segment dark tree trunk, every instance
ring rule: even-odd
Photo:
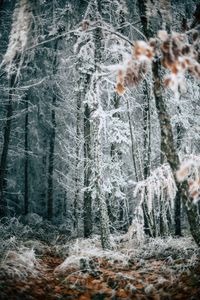
[[[131,145],[132,155],[133,165],[135,173],[136,182],[138,182],[140,178],[137,170],[136,159],[136,153],[134,141],[133,135],[133,131],[131,122],[130,109],[129,101],[127,99],[127,109],[130,132],[131,140]],[[150,235],[148,236],[153,236],[152,231],[152,225],[151,218],[149,214],[148,209],[146,198],[145,198],[142,204],[142,207],[144,219],[144,230],[145,234]]]
[[[150,168],[151,150],[151,129],[150,102],[150,94],[148,90],[149,87],[148,86],[146,81],[145,80],[143,89],[145,96],[145,100],[143,112],[143,122],[144,140],[144,179],[148,178],[148,177],[150,174]]]
[[[77,233],[78,235],[78,206],[80,193],[80,189],[79,170],[79,164],[80,160],[79,156],[80,144],[79,145],[80,136],[81,110],[81,95],[79,95],[78,99],[77,97],[76,114],[76,141],[77,139],[76,146],[76,156],[75,175],[75,179],[74,177],[75,183],[75,191],[73,213],[73,225],[74,229]]]
[[[28,173],[29,167],[29,153],[28,155],[29,147],[28,142],[29,130],[28,125],[29,127],[29,113],[28,111],[29,107],[29,103],[28,96],[26,96],[25,103],[25,108],[26,112],[25,117],[25,128],[24,147],[24,213],[25,215],[28,214],[29,210],[29,176],[28,178],[29,171]]]
[[[144,175],[144,179],[148,179],[147,178],[150,174],[150,169],[151,147],[151,140],[150,119],[150,94],[148,90],[148,86],[146,81],[145,80],[143,88],[145,96],[145,100],[143,114],[143,118],[144,126],[143,124],[144,136],[144,171],[143,169]],[[147,6],[146,8],[147,1],[145,0],[142,1],[138,0],[138,5],[140,13],[140,17],[143,29],[144,35],[148,38],[153,35],[151,27],[152,26],[148,27],[147,12]],[[152,237],[156,235],[153,229],[153,221],[148,211],[147,203],[147,192],[145,188],[145,193],[144,202],[142,206],[144,218],[144,228],[145,234],[150,235],[148,236]]]
[[[180,190],[177,190],[175,199],[174,202],[175,200],[174,207],[174,213],[175,229],[175,235],[177,236],[181,236],[181,195]]]
[[[177,236],[181,236],[181,194],[179,190],[178,190],[176,194],[175,201],[174,213],[175,227],[175,235]],[[177,130],[177,149],[179,150],[181,146],[181,141],[183,137],[183,126],[180,121],[177,125],[176,132]],[[181,112],[179,107],[178,106],[178,111]]]
[[[53,183],[54,163],[54,155],[55,145],[56,127],[55,108],[54,109],[56,102],[56,97],[54,94],[52,101],[52,105],[51,120],[52,124],[50,141],[49,148],[49,158],[48,177],[48,182],[47,201],[47,216],[48,220],[51,220],[53,217],[53,194],[54,190]]]
[[[130,225],[126,223],[128,222],[129,224],[129,220],[124,221],[124,202],[125,201],[121,200],[119,202],[119,222],[120,226],[119,229],[123,231],[126,230],[127,225]],[[116,158],[117,156],[118,161],[121,161],[122,157],[122,154],[117,144],[112,142],[110,151],[111,159],[112,163],[115,164]],[[114,97],[114,106],[115,110],[119,109],[120,105],[120,96],[117,95],[117,93]],[[109,217],[109,218],[111,222],[114,218],[113,214],[111,212],[111,206],[109,205],[108,209]],[[113,114],[113,118],[120,119],[120,113],[117,112]],[[109,198],[113,197],[112,194],[108,194],[108,198],[107,202],[109,202]],[[123,192],[121,186],[120,188],[121,192]],[[118,199],[114,199],[114,202],[118,201],[116,200]]]
[[[96,196],[96,200],[98,204],[100,220],[101,244],[103,249],[111,249],[110,238],[109,220],[107,207],[104,192],[102,191],[103,179],[101,172],[100,172],[102,160],[102,155],[101,138],[98,133],[99,131],[99,125],[100,121],[99,117],[94,120],[94,131],[96,135],[94,143],[95,145],[95,182]],[[95,54],[95,71],[98,71],[99,67],[98,67],[102,60],[101,52],[102,50],[102,31],[98,26],[94,32]],[[101,1],[97,0],[95,4],[96,16],[96,21],[99,22],[100,20],[99,16],[102,15],[101,11],[102,5]],[[98,111],[99,105],[99,99],[94,99],[94,109]],[[94,90],[96,90],[97,84],[97,80],[94,83]]]
[[[56,115],[55,110],[57,97],[56,95],[56,91],[53,90],[52,104],[51,113],[51,130],[49,146],[49,156],[48,177],[47,198],[47,216],[48,220],[52,220],[53,216],[53,205],[54,183],[53,179],[54,169],[55,141],[56,135]],[[54,49],[53,70],[53,76],[57,75],[56,74],[57,68],[57,52],[58,40],[55,41]]]
[[[149,88],[146,81],[144,83],[143,89],[145,97],[144,101],[143,116],[143,122],[144,142],[144,160],[143,171],[144,179],[147,179],[150,175],[150,170],[151,150],[151,132],[150,105],[150,97]],[[147,201],[147,191],[145,188],[145,191],[144,202],[142,206],[144,218],[144,231],[148,236],[153,237],[156,235],[153,229],[153,221],[151,216],[148,210]]]
[[[140,181],[139,180],[139,176],[137,168],[136,159],[136,153],[134,140],[133,131],[131,120],[130,107],[129,101],[127,98],[127,111],[129,126],[131,142],[131,149],[133,165],[134,170],[135,174],[136,182]]]
[[[92,197],[90,188],[91,164],[91,151],[90,122],[90,109],[87,103],[84,108],[84,189],[85,187],[84,196],[84,237],[88,237],[91,235],[92,231],[93,224],[92,223]]]
[[[4,197],[4,188],[6,177],[5,179],[6,175],[7,161],[9,148],[10,138],[12,120],[13,110],[13,105],[12,101],[13,89],[15,85],[16,75],[14,74],[12,75],[11,76],[9,85],[10,87],[9,96],[8,100],[6,118],[6,123],[4,128],[3,143],[1,158],[0,165],[0,218],[5,216],[6,214],[6,201]]]
[[[4,0],[0,0],[0,10],[3,8]]]

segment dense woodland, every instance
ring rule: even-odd
[[[200,299],[200,268],[199,257],[200,235],[200,205],[199,201],[200,177],[200,2],[196,0],[62,0],[0,0],[0,7],[0,233],[0,299],[97,299]]]

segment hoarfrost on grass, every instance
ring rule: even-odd
[[[1,269],[0,273],[1,275],[5,275],[9,277],[16,278],[14,277],[24,278],[31,274],[32,276],[36,276],[38,273],[39,267],[40,265],[38,260],[36,258],[34,249],[30,249],[23,247],[16,251],[8,251],[5,256],[1,263]]]

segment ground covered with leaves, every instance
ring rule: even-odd
[[[4,300],[33,299],[41,300],[56,299],[60,300],[75,299],[84,300],[88,299],[95,300],[106,300],[110,299],[117,300],[140,299],[200,299],[200,261],[199,250],[189,236],[176,239],[171,237],[151,239],[140,239],[136,236],[130,239],[126,237],[112,235],[113,251],[102,251],[98,235],[90,239],[83,239],[67,238],[58,228],[54,228],[49,224],[41,224],[40,233],[37,229],[35,233],[31,224],[25,226],[16,219],[13,219],[3,223],[0,228],[2,233],[0,247],[1,252],[0,261],[0,299]],[[50,237],[42,231],[50,230]]]

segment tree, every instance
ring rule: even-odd
[[[25,121],[24,128],[25,126],[24,144],[24,155],[25,153],[24,161],[25,159],[24,166],[24,214],[27,215],[29,211],[29,153],[28,155],[29,147],[29,107],[29,102],[28,95],[26,95],[25,100],[25,111],[26,109],[25,117]]]
[[[181,39],[181,34],[169,34],[165,31],[160,31],[158,34],[158,40],[154,39],[150,40],[149,44],[145,42],[136,42],[134,46],[134,58],[140,60],[141,66],[145,62],[152,61],[153,88],[156,107],[158,115],[161,133],[161,146],[166,156],[167,161],[170,166],[175,179],[176,185],[186,209],[192,235],[199,246],[200,240],[199,223],[200,221],[196,206],[193,203],[189,190],[188,182],[186,180],[181,183],[177,181],[176,173],[180,166],[180,162],[174,143],[174,138],[169,113],[168,115],[167,110],[163,95],[161,78],[161,62],[158,53],[159,50],[162,55],[162,65],[172,73],[164,79],[165,86],[171,87],[176,93],[180,87],[181,89],[181,84],[183,84],[181,76],[188,70],[195,76],[199,77],[199,65],[197,56],[195,56],[194,48],[196,48],[195,43],[196,38],[193,37],[194,42],[190,43],[189,42],[186,35],[184,36],[185,40]],[[148,37],[148,21],[147,16],[144,15],[143,24]],[[132,69],[132,76],[135,76],[139,82],[142,78],[142,72],[136,74],[136,70]],[[121,81],[117,84],[122,84],[121,90],[124,90],[123,85],[129,83],[125,74]],[[145,9],[143,10],[146,11],[146,5],[144,1],[142,3]],[[183,58],[183,61],[188,61],[188,64],[181,63]],[[143,68],[143,73],[146,72]]]
[[[8,48],[4,56],[4,61],[3,59],[2,65],[6,65],[6,71],[8,75],[9,81],[9,88],[10,88],[7,107],[6,110],[6,123],[4,129],[4,135],[2,151],[1,155],[0,174],[0,216],[2,217],[6,215],[6,205],[4,195],[4,189],[6,172],[7,164],[8,153],[10,141],[11,126],[13,111],[13,90],[16,86],[18,79],[22,62],[21,57],[22,52],[24,51],[27,45],[29,30],[32,19],[31,12],[31,6],[28,0],[20,0],[16,5],[13,15],[13,19],[12,28],[10,35],[9,43]]]

